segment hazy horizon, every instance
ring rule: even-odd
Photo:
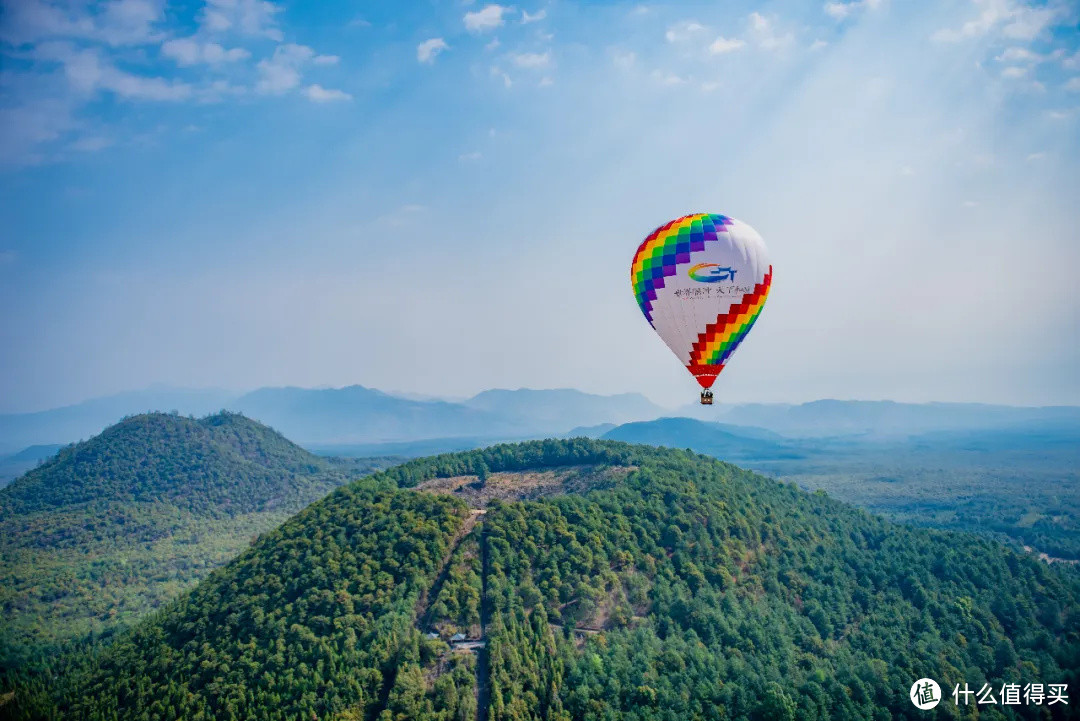
[[[43,0],[7,0],[0,19],[0,385],[0,413],[44,409],[158,383],[181,387],[343,386],[352,384],[463,398],[489,387],[571,387],[594,393],[639,392],[665,408],[693,401],[698,387],[640,316],[627,281],[631,253],[653,227],[690,211],[722,212],[753,225],[766,240],[775,266],[774,288],[760,320],[715,385],[721,402],[801,402],[824,398],[1080,405],[1080,244],[1080,37],[1076,4],[1010,0],[695,3],[582,2],[385,4],[124,0],[67,4]]]
[[[481,393],[489,391],[574,391],[584,393],[592,392],[573,387],[547,388],[522,387],[482,388],[473,393],[463,396],[440,396],[393,389],[379,388],[358,383],[341,386],[298,386],[294,385],[260,386],[242,389],[217,387],[183,387],[164,384],[152,384],[146,387],[126,389],[112,393],[75,399],[52,406],[8,409],[0,406],[0,415],[15,415],[44,412],[120,396],[157,393],[215,393],[236,398],[262,389],[337,390],[357,386],[407,400],[430,402],[462,403]],[[856,403],[911,403],[890,398],[823,397],[796,401],[766,401],[744,400],[726,403],[721,399],[713,409],[694,409],[699,412],[694,416],[699,420],[708,420],[707,416],[714,415],[720,416],[725,406],[762,404],[767,405],[798,405],[828,401]],[[665,405],[642,391],[627,390],[608,393],[592,393],[599,396],[640,395],[664,411],[681,412],[695,405],[695,397],[692,392],[679,402]],[[949,401],[927,400],[915,404],[991,405],[1020,408],[1057,407],[1080,407],[1080,404],[1032,404],[984,403],[977,401]],[[155,410],[166,412],[171,409],[161,408]]]

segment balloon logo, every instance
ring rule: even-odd
[[[737,271],[730,267],[721,267],[716,263],[699,263],[689,269],[688,275],[696,281],[710,283],[719,282],[723,280],[734,280],[734,276]]]
[[[647,321],[704,389],[710,388],[759,317],[771,288],[772,269],[764,242],[758,233],[747,224],[723,215],[699,213],[678,218],[654,230],[638,247],[631,266],[631,281],[636,300]]]

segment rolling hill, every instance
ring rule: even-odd
[[[575,439],[524,443],[416,460],[347,485],[303,510],[165,609],[98,648],[56,658],[41,675],[8,676],[1,718],[442,720],[478,717],[498,721],[533,719],[856,719],[923,718],[907,698],[913,680],[930,676],[948,690],[955,684],[1065,683],[1075,690],[1080,668],[1080,578],[982,538],[898,526],[838,502],[690,452]],[[1068,719],[1073,706],[1040,706],[1038,718]],[[479,637],[471,643],[448,647],[445,636],[456,628]],[[1023,707],[995,706],[998,718],[1029,718]],[[950,718],[950,699],[934,717]]]
[[[687,418],[662,418],[656,420],[623,424],[604,433],[600,438],[636,443],[677,448],[690,448],[696,451],[728,460],[739,460],[773,458],[798,458],[803,457],[797,446],[778,434],[763,429],[717,423],[709,423]]]
[[[164,603],[246,547],[252,537],[271,528],[365,468],[313,456],[266,427],[238,415],[225,413],[198,419],[155,413],[127,418],[88,441],[63,448],[55,457],[0,490],[0,647],[0,666],[23,662],[69,640],[111,632]]]

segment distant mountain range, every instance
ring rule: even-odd
[[[747,426],[735,426],[726,424],[705,422],[688,418],[663,418],[657,420],[624,424],[607,431],[599,437],[605,439],[676,448],[686,448],[727,460],[798,458],[803,455],[791,441],[769,430]]]
[[[1080,424],[1080,406],[1023,407],[980,404],[950,403],[911,404],[888,401],[855,401],[826,399],[797,405],[779,404],[754,404],[720,405],[709,408],[690,406],[681,409],[679,414],[741,426],[754,426],[768,429],[789,437],[813,437],[867,435],[883,437],[907,436],[936,431],[973,430],[1039,425]]]
[[[602,396],[569,389],[543,390],[490,390],[462,402],[407,398],[356,385],[337,389],[263,388],[241,395],[215,390],[153,390],[120,394],[42,412],[0,415],[0,453],[13,453],[34,444],[67,444],[93,435],[125,416],[152,411],[176,411],[185,415],[201,416],[222,409],[240,412],[278,430],[303,445],[314,447],[409,443],[429,439],[461,439],[506,440],[563,434],[576,426],[624,422],[659,417],[665,411],[638,394]]]
[[[822,400],[799,405],[765,404],[690,406],[674,411],[655,405],[640,394],[597,395],[571,389],[492,389],[462,401],[417,399],[355,385],[336,389],[264,388],[240,395],[220,390],[153,389],[115,395],[57,409],[32,413],[0,415],[0,454],[12,454],[33,445],[65,444],[92,436],[124,416],[151,411],[173,411],[197,417],[222,409],[240,412],[274,428],[308,448],[336,454],[375,455],[390,453],[411,455],[483,446],[494,442],[544,437],[599,436],[620,424],[678,415],[734,427],[753,427],[791,438],[849,437],[892,438],[933,432],[1070,426],[1080,428],[1080,408],[1064,406],[1035,408],[953,403],[908,404],[885,401]],[[0,484],[4,461],[0,457]]]

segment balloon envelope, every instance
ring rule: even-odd
[[[758,233],[747,224],[723,215],[698,213],[674,220],[658,228],[646,237],[637,250],[631,268],[631,280],[636,299],[647,320],[703,388],[710,387],[759,317],[771,287],[772,269],[764,242]]]

